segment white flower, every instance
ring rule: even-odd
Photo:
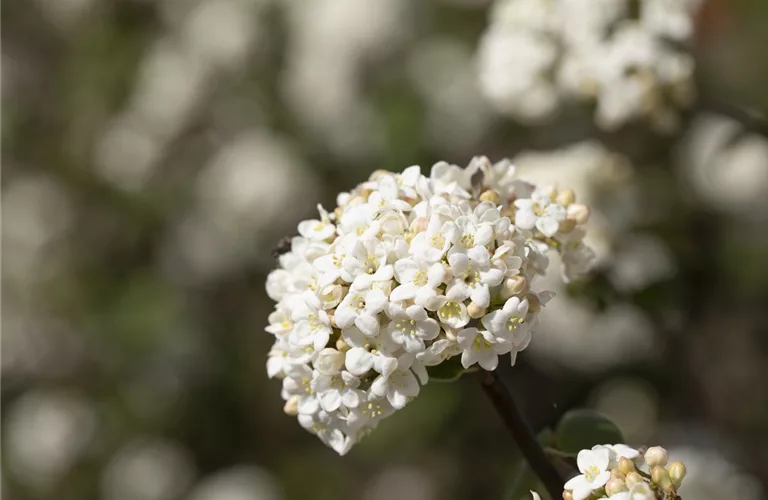
[[[336,228],[329,220],[327,212],[318,204],[318,209],[321,215],[321,220],[306,220],[299,223],[298,228],[299,234],[303,237],[315,241],[325,241],[335,235]]]
[[[483,369],[491,371],[498,367],[498,355],[509,351],[506,345],[502,345],[489,332],[470,327],[460,331],[457,336],[457,341],[459,345],[463,350],[461,360],[463,368],[468,368],[476,363],[480,365]]]
[[[312,295],[305,295],[304,307],[296,309],[293,314],[293,319],[297,322],[289,335],[290,341],[296,345],[301,346],[313,345],[315,350],[319,350],[326,346],[332,332],[332,328],[328,314],[320,308],[320,302]]]
[[[462,350],[456,341],[445,338],[437,340],[424,350],[416,355],[416,359],[425,366],[435,366],[452,357],[461,354]]]
[[[391,265],[386,265],[387,261],[387,247],[379,240],[373,238],[357,239],[342,261],[342,266],[344,269],[353,280],[362,275],[369,275],[375,281],[381,281],[390,279],[393,275],[393,269]]]
[[[364,392],[358,389],[360,382],[359,378],[346,371],[341,372],[331,375],[317,373],[312,380],[310,384],[311,389],[315,391],[319,399],[320,406],[327,412],[332,412],[340,408],[342,405],[348,409],[357,408],[365,396]]]
[[[605,485],[611,476],[608,470],[609,460],[609,455],[608,450],[602,449],[596,450],[581,450],[577,456],[577,466],[582,474],[575,477],[566,482],[564,489],[572,491],[574,500],[583,500],[589,497],[593,491],[600,488]]]
[[[436,320],[428,317],[427,313],[422,306],[414,305],[404,308],[397,306],[391,305],[387,313],[391,319],[388,328],[390,334],[393,341],[403,346],[407,352],[416,353],[423,351],[425,347],[424,341],[433,340],[440,333],[440,328]]]
[[[462,287],[456,287],[448,291],[447,295],[443,296],[439,296],[432,301],[428,307],[428,309],[437,311],[437,317],[442,324],[453,329],[457,329],[461,328],[469,323],[470,319],[466,305],[464,301],[466,297],[464,293],[465,289]]]
[[[450,247],[455,235],[457,231],[457,227],[453,221],[446,221],[440,216],[435,214],[430,217],[426,231],[421,232],[414,237],[411,246],[411,253],[426,262],[431,263],[438,262],[443,258]]]
[[[383,373],[372,382],[371,389],[371,393],[377,396],[381,397],[385,396],[394,409],[400,409],[404,407],[409,400],[417,396],[419,392],[419,384],[413,372],[409,369],[402,369],[400,368],[387,375]]]
[[[417,305],[425,306],[429,301],[437,296],[436,288],[445,280],[445,269],[441,263],[429,264],[418,259],[404,258],[396,262],[394,268],[395,277],[400,284],[390,293],[390,300],[395,302],[413,300]]]
[[[348,371],[354,375],[361,376],[365,375],[372,369],[383,375],[388,376],[397,368],[398,362],[397,358],[391,357],[385,354],[375,350],[370,352],[361,347],[355,347],[346,352],[345,365]]]
[[[432,190],[434,194],[446,194],[460,196],[468,198],[469,196],[468,190],[471,186],[465,170],[460,167],[443,162],[438,162],[432,168],[430,174],[430,179],[432,186]]]
[[[454,253],[449,256],[449,263],[454,279],[448,286],[447,293],[454,297],[458,297],[462,300],[470,298],[473,303],[484,308],[490,305],[490,287],[499,285],[505,276],[502,270],[491,267],[490,260],[486,248],[476,247],[467,253]]]
[[[541,192],[533,192],[531,199],[521,199],[515,200],[514,204],[517,209],[515,216],[515,225],[523,229],[530,230],[536,228],[544,235],[550,237],[554,236],[557,232],[559,228],[559,224],[566,219],[567,213],[564,206],[552,202],[546,194]]]
[[[290,369],[288,376],[283,379],[283,391],[286,395],[296,397],[298,404],[298,412],[302,414],[313,414],[319,410],[320,406],[319,402],[314,391],[311,387],[311,383],[313,376],[312,371],[307,365],[293,365]]]
[[[380,327],[378,315],[387,305],[387,295],[379,289],[374,287],[366,289],[357,289],[352,285],[348,294],[340,304],[336,311],[335,318],[336,323],[340,328],[344,329],[354,325],[364,334],[368,336],[373,336],[377,334]]]
[[[502,309],[493,311],[483,317],[481,321],[483,326],[493,335],[510,341],[524,339],[528,333],[528,326],[525,322],[528,311],[528,300],[523,298],[522,302],[519,297],[512,297],[505,302]]]
[[[339,374],[344,365],[345,358],[344,353],[332,348],[325,348],[320,351],[314,362],[315,369],[320,373],[324,375],[334,375]]]
[[[616,444],[614,445],[597,445],[592,448],[593,451],[598,451],[603,450],[608,453],[609,459],[608,469],[612,469],[618,467],[618,460],[621,458],[626,458],[632,460],[636,459],[640,455],[637,450],[623,444]]]

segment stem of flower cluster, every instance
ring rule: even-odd
[[[552,498],[557,500],[562,495],[564,481],[556,469],[547,457],[533,430],[526,420],[509,391],[499,378],[492,372],[483,372],[481,374],[481,383],[485,392],[495,407],[528,463],[542,482]]]

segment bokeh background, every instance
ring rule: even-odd
[[[475,154],[511,158],[533,179],[570,185],[595,207],[593,241],[601,257],[591,279],[565,287],[549,280],[559,296],[549,307],[525,360],[582,404],[613,416],[631,445],[662,444],[690,467],[684,499],[768,499],[768,144],[765,126],[742,109],[768,111],[768,3],[761,0],[710,0],[698,11],[693,49],[700,98],[684,113],[677,131],[662,134],[637,123],[607,132],[595,126],[588,111],[574,105],[543,125],[524,126],[499,114],[478,90],[477,45],[488,23],[488,0],[7,0],[2,3],[2,272],[2,494],[6,499],[108,500],[455,499],[516,498],[521,475],[517,450],[473,378],[427,386],[409,407],[383,423],[374,434],[342,459],[282,413],[278,381],[267,379],[264,363],[272,339],[263,330],[272,305],[264,290],[265,276],[275,264],[272,249],[321,203],[333,207],[336,192],[349,189],[379,168],[398,170],[443,159],[463,166]]]

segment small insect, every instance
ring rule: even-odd
[[[292,237],[283,237],[278,243],[276,247],[272,250],[271,255],[276,259],[282,255],[290,251],[292,241]]]

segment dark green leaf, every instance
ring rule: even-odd
[[[593,410],[581,409],[567,412],[558,423],[556,430],[556,439],[557,449],[569,453],[576,453],[583,449],[587,449],[599,444],[613,444],[623,442],[623,437],[619,427],[605,415]]]
[[[438,365],[427,368],[430,379],[430,381],[447,382],[451,382],[456,380],[464,373],[469,373],[477,371],[477,368],[473,366],[468,369],[464,369],[458,356],[453,358],[449,359]]]

